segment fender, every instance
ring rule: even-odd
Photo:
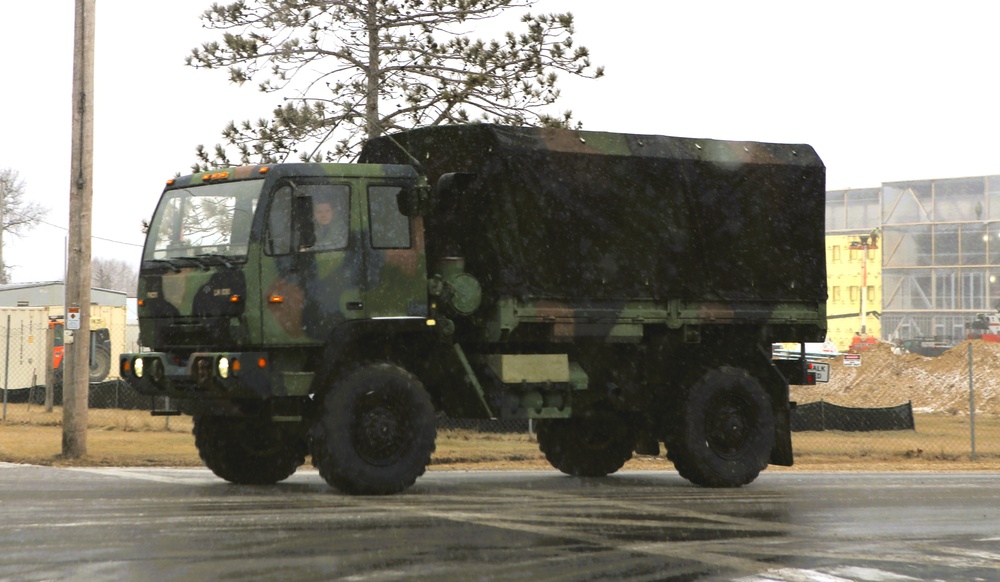
[[[316,367],[317,372],[312,391],[315,395],[321,393],[328,379],[333,377],[346,367],[357,361],[375,359],[392,359],[387,351],[391,350],[392,345],[386,339],[402,334],[421,334],[430,335],[430,329],[425,318],[374,320],[349,320],[335,327],[328,337],[321,352],[322,360]],[[437,338],[429,337],[432,341]]]

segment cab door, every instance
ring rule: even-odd
[[[325,342],[337,326],[348,320],[366,317],[362,292],[364,278],[360,212],[356,185],[350,181],[297,178],[277,184],[267,210],[261,257],[261,291],[262,332],[265,342],[274,345],[312,344]],[[316,234],[330,228],[339,233],[320,240]],[[320,223],[332,211],[334,224]]]
[[[422,319],[428,316],[427,272],[422,217],[407,217],[400,212],[397,199],[402,190],[413,186],[408,182],[368,181],[365,191],[364,233],[362,246],[365,254],[364,308],[371,319]]]

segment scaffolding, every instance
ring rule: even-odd
[[[957,341],[965,338],[965,325],[978,313],[995,311],[1000,303],[1000,176],[975,177],[884,183],[881,188],[827,192],[827,235],[858,234],[878,227],[882,235],[882,339],[903,339],[921,337],[950,337]]]

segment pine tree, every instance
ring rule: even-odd
[[[554,115],[548,110],[561,95],[556,83],[561,72],[592,79],[603,75],[602,67],[592,67],[587,48],[575,45],[572,14],[522,15],[523,33],[506,32],[500,40],[473,40],[459,32],[512,9],[532,7],[537,0],[248,0],[215,6],[202,14],[206,27],[224,32],[221,41],[207,42],[192,51],[186,62],[195,68],[228,69],[231,82],[241,84],[254,80],[262,92],[281,94],[285,101],[268,118],[229,123],[222,133],[224,143],[210,150],[198,145],[196,171],[231,164],[229,148],[236,148],[239,163],[272,163],[280,161],[338,161],[355,155],[364,139],[417,126],[471,122],[566,127],[575,124],[570,110]]]

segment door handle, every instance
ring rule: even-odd
[[[359,311],[363,309],[363,302],[348,302],[346,306],[347,310],[354,311]]]

